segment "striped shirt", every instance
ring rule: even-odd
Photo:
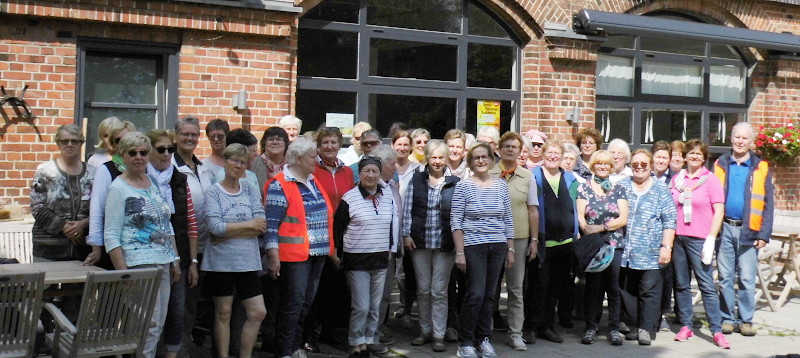
[[[235,193],[228,193],[218,182],[206,191],[204,200],[206,216],[206,225],[211,236],[224,237],[227,230],[227,223],[236,223],[248,221],[265,215],[257,189],[248,182],[239,180],[240,190]],[[240,272],[257,271],[263,268],[259,251],[259,236],[233,238],[214,244],[210,242],[206,245],[201,269],[205,271],[224,272]]]
[[[467,246],[490,243],[502,243],[514,238],[513,220],[507,183],[503,180],[495,178],[493,184],[488,187],[481,187],[471,180],[462,180],[457,183],[453,196],[451,218],[451,230],[463,230],[464,245]]]
[[[346,203],[349,214],[349,222],[343,236],[343,250],[347,253],[369,253],[389,251],[390,233],[395,210],[396,210],[393,195],[387,195],[380,189],[375,193],[376,198],[375,202],[364,194],[369,195],[358,186],[348,191],[343,197],[341,205]]]
[[[446,181],[443,178],[438,184],[431,186],[428,180],[427,191],[427,204],[425,226],[425,248],[441,248],[442,240],[441,201],[442,189]],[[403,237],[407,237],[411,234],[413,198],[414,186],[413,179],[408,184],[404,202],[407,203],[404,208],[405,212],[403,218]]]

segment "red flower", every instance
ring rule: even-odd
[[[756,142],[756,146],[760,146],[759,147],[763,145],[764,144],[763,141],[759,140],[757,141]]]

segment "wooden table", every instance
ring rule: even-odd
[[[796,228],[792,228],[776,227],[772,234],[771,239],[777,240],[782,242],[789,248],[780,256],[779,261],[783,262],[783,267],[778,275],[778,281],[783,284],[783,289],[776,303],[779,308],[784,304],[796,283],[800,283],[800,249],[798,239],[800,229]]]
[[[39,271],[45,272],[45,284],[51,285],[54,284],[77,283],[85,283],[89,272],[106,271],[98,266],[83,266],[81,261],[55,261],[53,262],[44,262],[21,264],[14,264],[0,265],[0,273],[34,272]]]

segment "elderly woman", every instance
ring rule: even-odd
[[[694,336],[692,328],[693,309],[691,287],[691,272],[694,272],[703,299],[703,303],[715,345],[728,350],[730,346],[721,330],[721,314],[719,306],[719,298],[714,282],[712,260],[715,249],[716,238],[720,232],[724,215],[724,194],[721,182],[704,165],[708,157],[708,149],[705,143],[697,139],[686,141],[684,156],[686,160],[687,168],[675,174],[669,184],[674,203],[677,207],[677,224],[676,231],[677,237],[673,251],[678,319],[682,327],[675,337],[675,341],[685,341]]]
[[[112,269],[113,265],[104,250],[104,220],[106,200],[109,186],[115,178],[127,169],[122,154],[118,149],[118,145],[122,137],[130,132],[136,131],[135,126],[130,121],[112,122],[109,128],[109,141],[110,147],[109,152],[113,154],[111,160],[104,163],[95,171],[91,193],[89,221],[89,234],[86,240],[87,244],[92,245],[92,250],[86,257],[83,265],[97,265],[107,269]]]
[[[86,164],[96,169],[111,159],[114,153],[111,146],[110,129],[116,127],[120,126],[122,121],[118,118],[113,116],[110,116],[101,121],[97,129],[98,140],[95,146],[96,152],[87,160]]]
[[[613,157],[613,167],[609,178],[612,184],[617,184],[621,179],[632,176],[632,171],[628,164],[630,162],[631,152],[627,143],[621,139],[614,139],[609,142],[608,151]],[[592,170],[593,174],[594,170]]]
[[[670,143],[671,151],[671,158],[669,166],[672,173],[677,173],[684,169],[686,162],[684,155],[685,151],[685,143],[679,140],[675,140]]]
[[[451,129],[444,135],[444,141],[448,148],[447,165],[446,169],[450,176],[451,175],[464,179],[470,175],[470,174],[464,159],[465,155],[466,136],[464,132],[458,129]]]
[[[537,207],[539,204],[536,185],[532,172],[517,164],[523,144],[523,139],[519,134],[512,132],[506,132],[499,138],[501,161],[492,168],[489,173],[493,176],[506,181],[509,191],[514,230],[513,251],[516,264],[506,271],[506,276],[508,299],[508,310],[509,336],[511,347],[518,351],[523,351],[527,350],[522,334],[524,315],[523,284],[525,275],[525,262],[535,259],[538,253],[538,237],[539,215]]]
[[[625,339],[637,339],[640,345],[649,345],[659,323],[661,293],[663,285],[660,267],[670,263],[675,232],[676,211],[669,190],[665,184],[652,176],[653,158],[649,151],[640,148],[633,153],[631,164],[634,176],[622,180],[619,184],[626,189],[630,208],[621,262],[620,279],[622,308],[628,320],[628,326],[634,328]]]
[[[427,163],[425,171],[416,172],[408,185],[404,202],[403,238],[406,251],[412,258],[417,284],[417,295],[420,318],[420,335],[412,341],[412,345],[419,346],[433,341],[433,349],[436,353],[445,351],[444,338],[447,320],[448,300],[448,285],[454,260],[452,233],[449,228],[453,193],[459,178],[455,176],[445,176],[449,150],[446,144],[438,140],[431,140],[425,147],[425,159]]]
[[[424,159],[425,161],[424,149],[426,145],[431,138],[431,134],[427,129],[423,128],[417,128],[412,131],[410,136],[412,140],[411,144],[412,148],[412,153],[409,158],[412,161],[421,164],[425,164]]]
[[[499,279],[501,268],[504,264],[510,269],[514,264],[515,253],[514,244],[514,225],[508,186],[504,180],[490,176],[489,171],[494,165],[494,155],[490,146],[484,143],[479,143],[469,149],[467,156],[468,164],[474,175],[457,183],[453,196],[451,216],[451,226],[455,250],[455,263],[457,268],[465,273],[466,293],[459,317],[459,334],[460,346],[457,353],[460,357],[477,358],[479,352],[482,357],[497,357],[494,348],[490,341],[492,333],[492,319],[495,292]]]
[[[574,279],[572,275],[573,247],[572,242],[578,238],[578,229],[577,212],[575,204],[578,182],[573,174],[564,170],[560,166],[563,154],[563,148],[559,141],[547,141],[543,147],[545,160],[543,165],[533,170],[534,180],[537,186],[538,198],[538,214],[539,218],[537,231],[542,240],[538,242],[539,256],[529,268],[529,276],[534,283],[529,284],[528,292],[531,299],[526,306],[526,315],[529,319],[528,327],[536,331],[538,337],[560,344],[564,340],[555,330],[556,305],[559,305],[558,314],[563,326],[571,324],[572,301],[571,297],[562,300],[561,297],[574,295]]]
[[[290,143],[290,139],[287,132],[280,127],[273,126],[266,129],[259,143],[261,154],[254,158],[251,163],[250,168],[255,174],[258,180],[259,187],[259,191],[263,191],[264,184],[278,173],[283,170],[283,166],[286,164],[285,155],[287,148]]]
[[[298,137],[300,133],[302,126],[302,121],[297,117],[293,115],[286,115],[280,119],[279,123],[279,127],[285,130],[287,134],[288,138],[287,147],[290,142],[294,142]]]
[[[652,174],[656,180],[666,184],[670,182],[671,178],[674,173],[670,169],[670,164],[672,152],[670,144],[665,141],[658,141],[653,144],[651,151],[653,157]]]
[[[580,156],[580,149],[575,145],[567,142],[563,143],[564,151],[562,158],[561,164],[561,168],[568,172],[572,173],[580,184],[583,184],[586,180],[575,172],[576,166],[579,160]]]
[[[374,339],[378,328],[380,305],[382,299],[389,254],[394,238],[392,234],[396,207],[393,195],[380,185],[381,178],[382,162],[377,157],[365,156],[358,162],[359,184],[344,195],[334,217],[334,233],[350,291],[352,311],[350,316],[348,341],[351,348],[350,357],[360,357],[369,356],[369,352],[384,353],[388,350]]]
[[[173,228],[170,219],[170,207],[162,197],[158,186],[147,174],[147,167],[152,146],[148,137],[138,132],[129,132],[115,146],[126,168],[109,186],[104,218],[104,243],[115,269],[122,270],[133,268],[158,267],[162,270],[158,293],[152,318],[154,322],[150,327],[143,351],[144,357],[155,357],[157,344],[166,320],[170,291],[170,283],[177,282],[181,274],[177,259]]]
[[[525,133],[525,136],[530,140],[531,144],[528,152],[528,156],[526,166],[530,169],[532,169],[543,165],[545,159],[543,155],[543,151],[542,147],[547,140],[547,135],[538,130],[532,129]]]
[[[592,344],[596,338],[604,294],[608,296],[608,301],[610,340],[613,345],[622,345],[623,338],[619,331],[620,321],[619,277],[621,258],[624,247],[624,229],[628,221],[628,206],[627,193],[622,186],[612,184],[610,177],[617,158],[608,151],[600,150],[592,155],[589,166],[593,173],[593,178],[579,187],[577,203],[579,225],[583,234],[600,234],[607,245],[614,248],[614,255],[609,266],[600,272],[585,272],[586,284],[584,295],[586,330],[581,342],[585,344]]]
[[[577,160],[575,171],[579,176],[586,180],[590,179],[592,175],[592,172],[586,163],[590,162],[591,155],[596,151],[600,149],[603,142],[603,138],[598,130],[594,128],[585,128],[579,131],[575,139],[575,143],[580,149],[580,156]]]
[[[268,270],[271,277],[278,281],[279,293],[278,311],[276,319],[276,357],[290,356],[299,350],[298,354],[305,354],[301,349],[303,322],[316,294],[320,276],[327,256],[335,256],[333,236],[333,216],[332,203],[325,191],[313,175],[317,161],[317,152],[314,142],[302,136],[290,144],[286,154],[287,164],[281,172],[267,182],[266,187],[265,208],[267,215],[266,247],[268,251]]]
[[[210,156],[202,160],[202,163],[212,169],[212,172],[217,172],[223,169],[224,162],[223,153],[226,146],[226,138],[230,130],[229,124],[224,120],[218,118],[210,121],[206,126],[205,130],[212,152]]]
[[[173,142],[174,137],[171,132],[157,129],[148,132],[147,136],[151,141],[153,149],[150,153],[150,162],[147,167],[147,173],[155,183],[164,199],[170,207],[171,214],[170,219],[173,226],[178,255],[176,259],[181,269],[181,278],[171,286],[167,316],[164,329],[164,339],[166,347],[166,357],[176,357],[181,348],[181,342],[184,326],[186,307],[186,295],[190,287],[196,286],[198,279],[197,238],[197,225],[193,203],[185,175],[177,171],[171,162],[171,157],[175,150]]]
[[[265,214],[257,189],[249,183],[240,179],[251,156],[245,146],[238,144],[231,144],[223,151],[225,178],[208,189],[205,194],[206,222],[211,239],[205,250],[205,258],[202,265],[205,276],[206,289],[213,297],[215,309],[214,335],[216,340],[217,352],[220,357],[227,357],[230,339],[230,321],[232,309],[234,289],[243,306],[247,317],[241,331],[239,356],[250,358],[261,321],[267,315],[257,272],[262,268],[259,252],[259,238],[266,230]]]
[[[92,249],[85,242],[89,224],[89,199],[91,192],[94,169],[81,162],[81,147],[85,141],[79,126],[72,124],[60,126],[56,131],[55,140],[60,153],[55,159],[41,163],[37,168],[32,182],[30,195],[31,205],[31,212],[35,220],[32,231],[33,251],[33,262],[46,261],[83,260]]]

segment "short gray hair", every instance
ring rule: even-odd
[[[731,135],[732,135],[738,131],[736,130],[745,130],[749,131],[750,135],[750,139],[754,139],[753,136],[754,138],[755,131],[751,123],[742,121],[737,123],[732,127],[731,131]]]
[[[144,145],[148,148],[147,151],[152,151],[152,147],[150,139],[144,134],[136,131],[132,131],[124,135],[117,146],[117,152],[121,155],[123,155],[129,151],[130,149]]]
[[[229,145],[224,149],[223,154],[223,158],[227,160],[228,159],[238,159],[242,158],[249,159],[244,162],[248,163],[249,161],[250,153],[248,147],[238,143],[234,143]]]
[[[500,134],[498,130],[496,128],[488,126],[485,126],[480,128],[477,133],[476,136],[477,137],[483,136],[490,137],[494,143],[499,145]]]
[[[285,155],[286,163],[291,166],[297,164],[298,158],[304,155],[310,151],[316,152],[316,145],[314,141],[308,138],[303,136],[299,136],[296,140],[289,145]]]
[[[285,128],[285,127],[293,124],[297,126],[298,130],[302,127],[302,120],[301,120],[297,117],[293,115],[286,115],[281,118],[278,123],[281,128]]]
[[[180,132],[181,128],[181,126],[186,125],[191,125],[196,126],[199,131],[200,127],[200,126],[198,118],[189,116],[178,120],[175,125],[175,129],[176,133]]]
[[[425,135],[429,140],[431,139],[431,135],[429,131],[427,129],[423,128],[417,128],[413,130],[411,134],[411,138],[412,140],[421,135]]]
[[[571,152],[575,154],[576,158],[581,155],[580,149],[574,144],[570,142],[565,142],[562,144],[564,148],[564,152]]]
[[[626,163],[630,162],[631,157],[631,153],[630,149],[628,145],[624,140],[617,138],[615,138],[610,141],[608,145],[607,150],[611,152],[612,148],[617,148],[622,150],[625,155],[626,159]]]
[[[375,149],[373,151],[370,155],[375,156],[380,158],[382,162],[386,162],[388,160],[393,158],[397,158],[397,152],[390,145],[382,144]]]
[[[82,141],[86,139],[85,138],[80,127],[75,124],[65,124],[60,126],[59,126],[55,134],[54,139],[56,143],[61,139],[61,132],[63,131],[67,133],[75,136]]]
[[[444,152],[444,156],[447,157],[449,153],[449,149],[447,145],[443,141],[434,139],[429,141],[424,148],[424,153],[426,160],[430,158],[436,151],[440,150]]]

